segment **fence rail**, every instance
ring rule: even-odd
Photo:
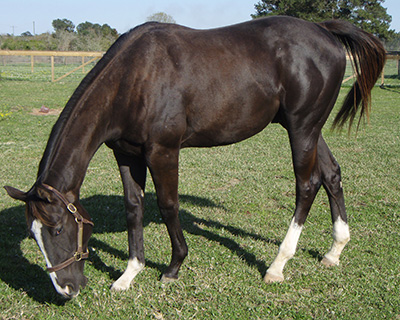
[[[54,82],[58,81],[66,77],[76,71],[82,69],[83,74],[85,72],[84,67],[89,64],[101,58],[104,54],[104,52],[87,52],[65,51],[34,51],[12,50],[0,50],[0,56],[31,56],[31,72],[34,73],[34,67],[35,61],[34,57],[44,57],[42,56],[50,57],[51,61],[51,81]],[[56,79],[55,78],[55,66],[54,57],[81,57],[82,59],[81,65]],[[89,61],[85,61],[85,57],[93,57]]]
[[[51,69],[51,81],[56,82],[81,69],[84,74],[85,70],[85,67],[103,56],[105,52],[64,51],[33,51],[11,50],[0,50],[0,56],[30,56],[31,70],[32,74],[34,71],[35,57],[50,57]],[[79,66],[61,76],[56,79],[55,76],[55,57],[81,57],[81,61]],[[392,60],[396,60],[397,77],[400,77],[400,51],[388,51],[387,54],[387,61]],[[355,76],[354,74],[350,74],[344,79],[342,83],[344,83],[354,78]],[[385,75],[384,77],[385,67],[381,77],[381,86],[385,85]],[[92,59],[86,61],[84,60],[89,57]]]
[[[400,51],[388,51],[386,55],[386,62],[389,60],[396,60],[397,76],[400,77],[400,66],[399,62],[400,58]],[[381,86],[384,86],[385,78],[385,65],[384,67],[381,74]],[[342,84],[354,78],[355,78],[356,74],[353,74],[343,79]],[[350,56],[346,56],[346,60],[350,60]]]
[[[387,60],[396,60],[397,72],[397,76],[400,77],[400,62],[399,64],[400,58],[400,51],[388,51],[386,57]],[[384,79],[385,65],[384,68],[382,71],[381,82],[381,86],[384,86]]]

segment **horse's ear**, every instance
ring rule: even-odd
[[[41,186],[37,186],[36,189],[36,193],[38,197],[44,200],[46,200],[50,203],[53,202],[53,193],[51,193],[48,189]]]
[[[12,187],[8,186],[4,186],[5,190],[7,191],[8,195],[14,199],[19,200],[26,202],[28,197],[27,198],[27,193],[24,192]]]

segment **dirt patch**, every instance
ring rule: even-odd
[[[54,115],[59,115],[61,112],[61,110],[57,109],[52,109],[45,107],[45,108],[43,107],[39,109],[33,109],[31,113],[33,115],[41,116]]]

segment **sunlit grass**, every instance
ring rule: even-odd
[[[169,237],[158,213],[153,184],[149,176],[146,189],[145,244],[147,266],[127,292],[111,293],[109,287],[125,269],[128,255],[121,182],[115,161],[109,148],[102,147],[91,162],[81,192],[82,201],[95,221],[94,233],[90,241],[91,257],[84,268],[90,282],[76,299],[66,302],[57,297],[46,271],[44,260],[34,240],[27,237],[23,206],[1,191],[0,212],[0,318],[31,319],[70,319],[74,318],[93,319],[241,319],[396,319],[400,317],[400,278],[399,274],[400,244],[400,143],[399,82],[394,76],[392,87],[384,89],[375,88],[373,94],[373,109],[369,125],[349,137],[346,132],[338,133],[329,131],[330,120],[322,133],[341,166],[352,239],[344,251],[340,267],[326,269],[318,260],[331,246],[331,225],[328,200],[323,190],[317,196],[298,246],[298,251],[285,270],[286,281],[281,284],[265,285],[261,279],[273,259],[284,236],[294,209],[294,178],[287,134],[279,125],[271,125],[255,137],[234,145],[209,149],[183,149],[180,160],[180,216],[189,247],[189,255],[182,268],[179,281],[166,285],[158,281],[170,258]],[[35,180],[37,167],[56,117],[31,115],[32,109],[45,105],[51,108],[62,108],[80,80],[52,83],[42,80],[23,79],[17,80],[3,77],[0,81],[0,113],[6,115],[0,122],[0,183],[28,190]],[[349,88],[344,88],[341,93],[342,98]]]

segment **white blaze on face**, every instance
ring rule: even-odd
[[[45,248],[42,235],[42,230],[43,226],[42,222],[38,219],[35,219],[32,224],[31,229],[32,232],[40,249],[43,254],[48,268],[52,267],[52,265],[48,257],[48,255]],[[64,296],[68,295],[70,290],[68,287],[64,288],[63,288],[58,284],[57,280],[57,276],[55,272],[51,272],[50,275],[53,285],[57,291],[59,293]]]

